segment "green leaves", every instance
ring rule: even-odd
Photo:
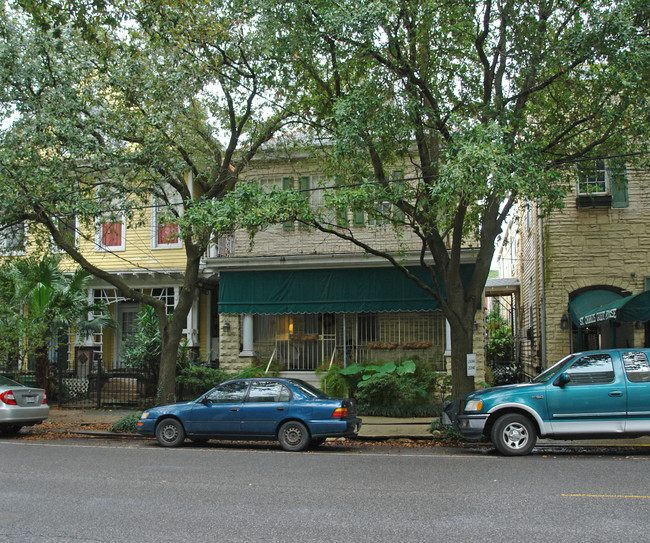
[[[370,379],[375,376],[395,373],[397,375],[401,376],[415,373],[416,365],[413,360],[407,360],[398,365],[391,361],[381,365],[363,365],[356,363],[348,366],[340,370],[339,374],[349,376],[361,374],[362,382]],[[364,385],[360,382],[359,387]]]

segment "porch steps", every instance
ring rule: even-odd
[[[280,377],[287,378],[300,379],[310,384],[315,387],[320,389],[320,380],[321,376],[312,371],[284,371],[280,372]]]

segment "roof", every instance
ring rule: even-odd
[[[491,278],[487,280],[485,287],[485,294],[488,296],[501,296],[514,294],[519,291],[520,286],[520,282],[518,278]]]

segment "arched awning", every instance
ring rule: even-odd
[[[586,326],[586,324],[581,324],[581,319],[588,314],[597,308],[616,301],[623,298],[620,294],[609,290],[599,289],[594,289],[582,293],[570,301],[569,306],[569,313],[572,321],[578,326]]]
[[[645,291],[638,294],[625,297],[620,297],[606,304],[595,307],[581,316],[578,323],[580,327],[612,321],[617,322],[632,322],[639,321],[644,322],[650,320],[650,291]]]

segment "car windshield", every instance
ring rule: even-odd
[[[289,382],[301,392],[307,396],[311,398],[327,399],[329,396],[320,390],[313,386],[301,380],[295,379],[290,379]]]
[[[562,359],[530,381],[536,383],[544,383],[549,381],[552,379],[562,371],[569,361],[573,359],[575,355],[568,355]]]
[[[4,376],[0,375],[0,385],[9,386],[23,386],[23,385]]]

